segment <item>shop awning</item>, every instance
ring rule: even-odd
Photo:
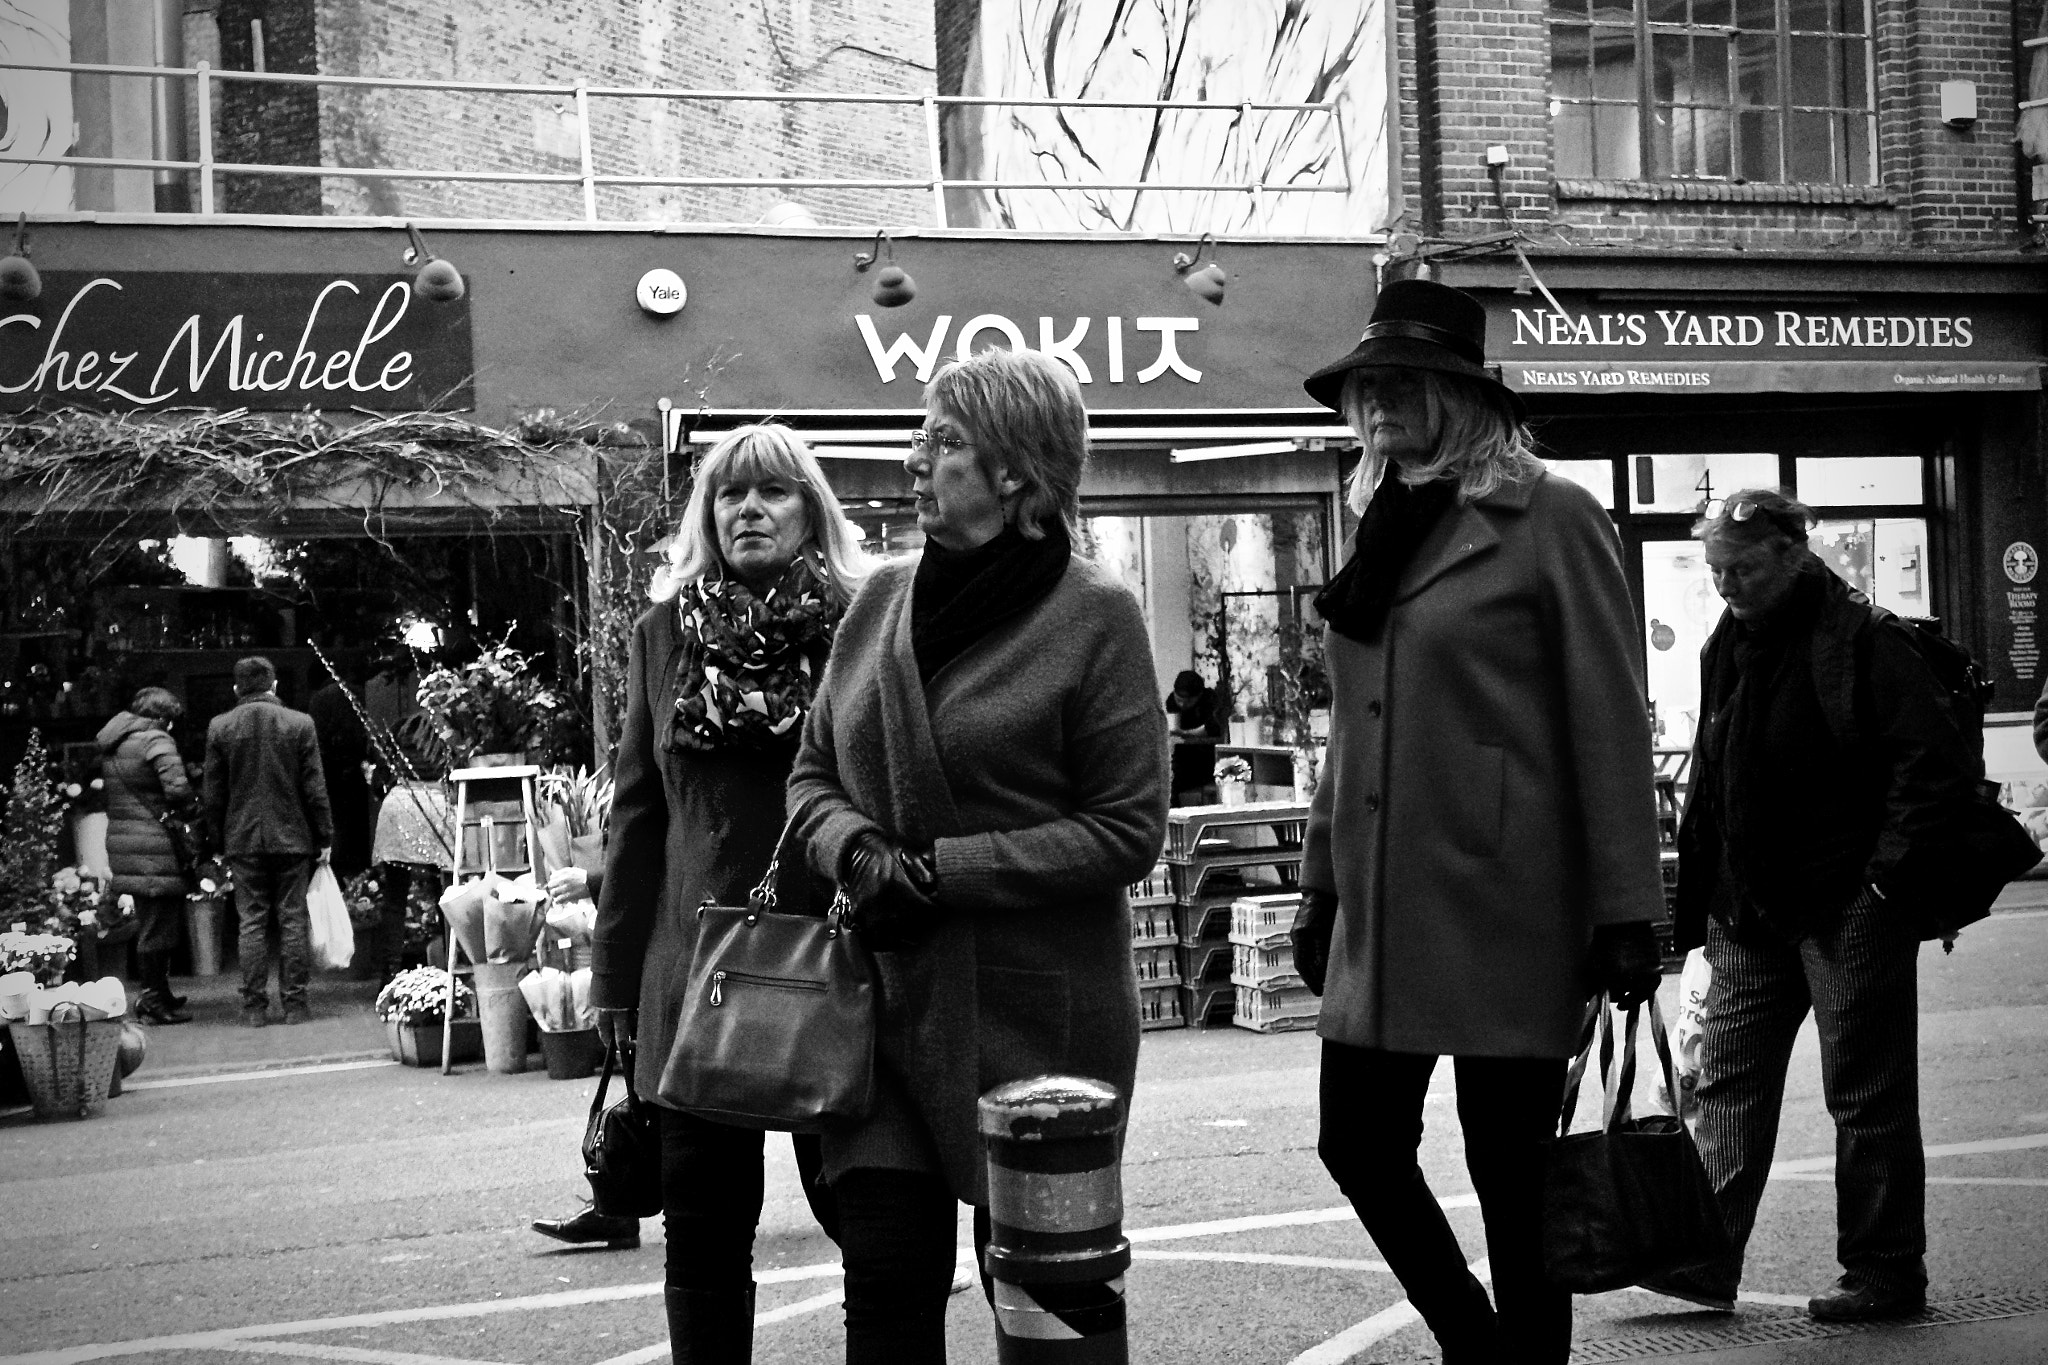
[[[1510,361],[1501,365],[1501,378],[1511,388],[1524,393],[1716,393],[1884,393],[1917,395],[2039,391],[2042,387],[2039,362],[1918,362],[1759,360],[1677,364],[1661,361],[1617,363],[1612,362]]]

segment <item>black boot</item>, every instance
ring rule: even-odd
[[[186,998],[173,993],[170,985],[169,968],[171,953],[167,951],[158,951],[139,955],[140,960],[138,965],[142,984],[148,989],[173,1012],[184,1012],[188,1003]]]
[[[151,988],[143,992],[136,1001],[133,1010],[134,1017],[141,1022],[154,1025],[172,1025],[190,1022],[192,1018],[190,1013],[173,1007],[165,997],[155,989]]]
[[[636,1217],[603,1215],[593,1206],[568,1219],[560,1220],[536,1220],[530,1225],[534,1231],[566,1243],[579,1244],[603,1243],[609,1249],[634,1249],[640,1246],[640,1222]]]
[[[756,1287],[750,1283],[742,1290],[695,1290],[666,1286],[664,1290],[672,1365],[747,1365],[751,1357]]]
[[[1468,1274],[1468,1283],[1455,1294],[1464,1301],[1457,1310],[1448,1314],[1440,1311],[1426,1316],[1426,1321],[1441,1346],[1444,1365],[1495,1365],[1501,1358],[1496,1312],[1484,1285]]]

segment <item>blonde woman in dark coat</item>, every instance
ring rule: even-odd
[[[1522,430],[1520,402],[1483,367],[1484,310],[1467,295],[1430,281],[1388,284],[1359,347],[1306,382],[1310,395],[1345,414],[1365,448],[1350,496],[1362,519],[1354,554],[1319,598],[1333,698],[1329,756],[1308,823],[1294,951],[1304,980],[1323,995],[1320,1155],[1444,1350],[1445,1362],[1565,1362],[1570,1349],[1571,1297],[1546,1284],[1540,1257],[1541,1164],[1590,995],[1604,989],[1621,1002],[1649,998],[1660,976],[1651,919],[1662,911],[1650,741],[1634,618],[1612,524],[1589,493],[1544,471]],[[1494,1298],[1475,1278],[1416,1162],[1426,1086],[1439,1055],[1453,1056],[1468,1166],[1485,1220]]]
[[[764,1193],[762,1132],[726,1126],[667,1105],[656,1096],[672,1050],[693,1044],[674,1032],[697,941],[691,911],[704,900],[740,905],[763,876],[784,823],[783,794],[802,723],[846,604],[865,569],[865,559],[812,452],[789,428],[765,423],[730,432],[704,456],[652,608],[636,622],[630,649],[627,715],[614,757],[615,783],[593,939],[592,996],[600,1032],[627,1053],[640,1093],[658,1107],[666,1246],[665,1303],[673,1358],[694,1365],[741,1365],[750,1358],[754,1310],[752,1247]],[[783,859],[780,908],[823,914],[794,858]],[[797,1138],[797,1160],[811,1195],[815,1139]],[[598,1216],[620,1238],[638,1238],[636,1222]]]
[[[159,1025],[187,1023],[192,1017],[169,988],[169,961],[176,948],[188,886],[170,834],[158,818],[166,812],[194,815],[194,793],[170,731],[186,710],[177,697],[166,689],[148,686],[137,693],[128,709],[112,718],[97,735],[108,818],[106,839],[109,866],[113,874],[108,894],[133,896],[139,925],[135,950],[142,991],[133,1006],[137,1019]]]

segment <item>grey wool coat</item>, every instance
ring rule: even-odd
[[[1130,1096],[1141,1032],[1125,889],[1153,868],[1163,843],[1168,799],[1165,730],[1143,616],[1129,591],[1089,560],[1076,557],[1049,596],[1017,618],[1002,623],[922,685],[910,639],[914,559],[884,565],[856,598],[840,630],[791,778],[788,798],[816,869],[831,875],[853,837],[870,828],[934,849],[943,919],[931,936],[910,950],[876,954],[881,985],[877,1111],[865,1124],[824,1137],[826,1179],[862,1166],[940,1171],[963,1202],[986,1204],[984,1160],[975,1130],[976,1100],[995,1084],[1045,1073],[1078,1074],[1109,1082]]]
[[[158,813],[169,810],[186,811],[193,803],[193,793],[176,744],[160,722],[123,711],[108,721],[95,738],[100,751],[108,821],[106,841],[109,866],[113,874],[109,889],[114,896],[129,894],[140,897],[183,897],[188,890],[170,834],[159,821]]]
[[[1574,1053],[1589,991],[1584,961],[1593,925],[1654,919],[1662,909],[1650,735],[1634,618],[1613,525],[1588,492],[1548,473],[1453,509],[1432,531],[1404,571],[1384,630],[1372,645],[1327,630],[1326,652],[1333,697],[1329,757],[1311,807],[1302,885],[1338,894],[1339,904],[1318,1031],[1327,1040],[1402,1053],[1561,1058]]]

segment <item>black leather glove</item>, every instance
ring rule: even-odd
[[[1613,1005],[1624,1008],[1652,1001],[1661,980],[1661,956],[1653,928],[1647,920],[1596,926],[1589,949],[1589,973],[1596,988],[1608,994]]]
[[[854,907],[852,926],[871,950],[894,951],[912,946],[930,932],[938,917],[935,859],[930,849],[909,849],[873,830],[857,836],[848,847],[843,860],[840,883]]]
[[[1308,989],[1317,996],[1323,995],[1338,901],[1335,893],[1318,890],[1305,890],[1290,932],[1295,966]]]
[[[597,1013],[597,1029],[600,1041],[608,1047],[616,1046],[622,1057],[631,1052],[634,1045],[637,1029],[637,1010],[633,1008],[598,1008]]]

